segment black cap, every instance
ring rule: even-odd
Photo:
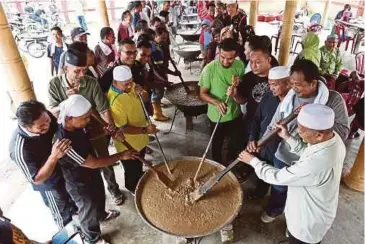
[[[72,28],[71,34],[71,38],[73,38],[77,36],[84,35],[90,35],[90,33],[86,31],[82,28],[81,27],[77,27],[73,29]]]
[[[79,52],[75,50],[67,50],[65,56],[65,62],[68,64],[79,67],[85,67],[87,64],[87,55],[83,53]]]

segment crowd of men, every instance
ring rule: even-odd
[[[349,134],[349,119],[345,103],[340,94],[330,89],[327,84],[318,78],[322,75],[336,76],[341,66],[335,36],[329,36],[323,49],[307,49],[306,43],[318,45],[316,34],[308,33],[304,44],[304,49],[292,66],[281,66],[272,54],[272,47],[269,37],[255,35],[252,27],[248,26],[245,12],[239,9],[236,1],[199,1],[196,6],[202,23],[200,43],[204,60],[199,82],[201,100],[209,104],[207,114],[211,129],[218,125],[212,143],[212,159],[226,166],[238,157],[243,163],[233,171],[241,181],[254,171],[259,179],[254,190],[247,193],[247,199],[262,198],[267,195],[271,184],[270,198],[260,219],[267,224],[285,212],[289,239],[280,243],[320,243],[333,222],[336,214],[342,165],[345,157],[345,147],[343,142]],[[170,86],[168,75],[180,76],[181,72],[169,70],[170,54],[170,34],[174,18],[174,1],[162,1],[158,17],[153,14],[155,7],[152,2],[134,1],[121,16],[121,22],[117,32],[108,26],[100,29],[100,41],[93,51],[88,47],[87,40],[89,33],[80,27],[73,29],[71,35],[73,43],[67,46],[63,42],[61,29],[57,27],[51,28],[54,41],[48,48],[53,78],[48,82],[49,109],[37,101],[23,102],[17,109],[18,126],[11,141],[10,151],[11,157],[22,170],[35,191],[39,191],[60,229],[72,220],[72,215],[77,214],[86,243],[106,243],[101,236],[100,223],[118,217],[119,211],[115,209],[106,210],[103,176],[108,190],[116,205],[124,204],[125,196],[116,181],[113,166],[120,161],[124,169],[125,188],[133,195],[137,184],[143,173],[142,164],[138,159],[151,151],[147,146],[151,135],[157,132],[156,125],[148,123],[147,115],[158,121],[170,120],[163,114],[161,101],[166,87]],[[229,224],[221,230],[222,243],[228,243],[234,239],[233,226]],[[279,129],[277,135],[264,146],[257,143],[275,128]],[[300,110],[297,118],[284,125],[281,120]],[[111,139],[118,152],[110,156],[108,148]],[[222,149],[225,138],[229,140],[227,153]]]

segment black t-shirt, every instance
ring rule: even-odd
[[[249,120],[251,120],[253,117],[258,106],[258,105],[263,97],[267,91],[269,91],[268,81],[268,77],[260,77],[256,75],[251,71],[244,75],[243,80],[239,85],[238,90],[239,94],[245,98],[247,99],[247,113],[245,118]]]
[[[103,92],[103,93],[107,93],[113,81],[113,72],[114,68],[118,66],[123,65],[121,61],[117,60],[115,62],[113,67],[107,70],[99,80],[100,85]],[[145,80],[144,73],[144,66],[137,61],[135,61],[135,62],[131,69],[133,80],[135,83],[140,85],[144,87],[147,81]]]
[[[86,160],[89,155],[93,155],[93,150],[91,144],[87,135],[84,129],[77,129],[73,131],[69,131],[65,130],[61,124],[58,125],[58,130],[56,134],[56,139],[61,139],[65,138],[70,140],[72,148],[58,161],[60,165],[66,182],[70,183],[70,182],[78,187],[88,187],[92,182],[95,172],[99,172],[99,170],[87,168],[82,166],[82,165]]]
[[[19,167],[23,172],[27,179],[32,185],[34,190],[39,191],[44,191],[57,190],[65,184],[59,167],[57,164],[51,176],[41,184],[34,184],[34,178],[40,169],[46,162],[52,151],[52,143],[57,127],[56,118],[52,114],[47,112],[51,119],[51,122],[49,130],[46,134],[32,136],[28,133],[18,126],[13,134],[9,147],[10,157]]]

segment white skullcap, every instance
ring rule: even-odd
[[[302,107],[299,113],[297,120],[299,124],[310,129],[317,130],[326,130],[332,128],[334,125],[335,115],[333,110],[329,107],[325,105],[319,104],[307,104]]]
[[[276,80],[279,79],[288,78],[290,75],[290,68],[286,66],[278,66],[270,69],[269,72],[268,79]]]
[[[114,68],[113,73],[113,79],[116,81],[122,81],[120,82],[126,81],[132,78],[132,74],[130,68],[128,66],[122,65]]]
[[[82,96],[78,94],[74,94],[72,95],[71,95],[64,101],[59,105],[60,109],[60,113],[58,119],[58,123],[62,124],[64,127],[65,123],[66,117],[79,117],[85,115],[91,108],[91,104],[87,99]]]
[[[237,3],[237,0],[224,0],[223,3],[228,4],[233,4]]]

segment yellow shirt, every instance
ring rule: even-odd
[[[143,127],[147,126],[147,123],[141,103],[136,93],[135,93],[134,84],[132,90],[128,93],[124,93],[111,86],[108,92],[107,97],[110,105],[110,109],[116,126],[119,127],[123,127],[128,125],[138,127]],[[148,143],[149,139],[147,134],[125,134],[125,139],[132,147],[138,151],[142,150]],[[122,152],[128,149],[121,143],[115,140],[114,141],[115,146],[118,152]]]

